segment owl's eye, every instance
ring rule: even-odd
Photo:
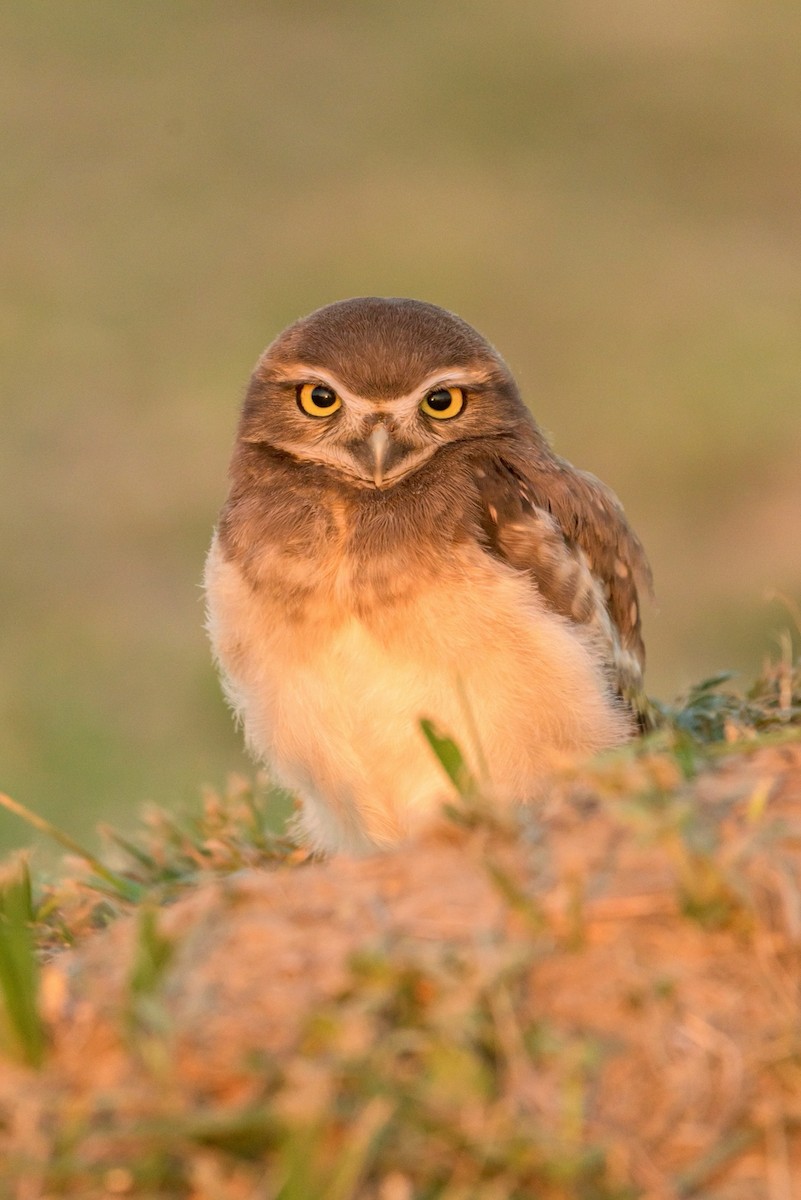
[[[307,383],[302,385],[298,388],[297,397],[300,408],[308,415],[315,417],[326,417],[338,410],[341,406],[341,399],[330,387],[320,384]]]
[[[456,416],[463,410],[465,403],[464,391],[460,388],[454,387],[440,387],[432,390],[425,396],[420,405],[421,411],[427,415],[436,419],[448,419]]]

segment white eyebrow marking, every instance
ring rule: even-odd
[[[332,371],[299,362],[273,368],[272,377],[281,382],[322,384],[332,388],[353,413],[365,415],[373,414],[377,411],[391,411],[400,416],[408,415],[418,407],[425,394],[438,387],[458,387],[468,391],[473,386],[485,384],[491,375],[487,369],[445,368],[429,373],[413,391],[398,396],[369,398],[352,392]]]

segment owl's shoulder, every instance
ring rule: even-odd
[[[640,590],[651,591],[651,573],[645,553],[614,493],[597,478],[553,454],[545,443],[522,439],[485,454],[474,465],[481,510],[481,527],[488,551],[528,577],[551,609],[592,636],[620,692],[635,699],[641,692],[644,657],[640,611]]]

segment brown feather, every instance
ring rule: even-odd
[[[483,528],[491,548],[514,567],[529,572],[546,602],[564,617],[593,631],[605,653],[616,688],[634,703],[641,690],[645,653],[641,630],[638,584],[650,591],[651,573],[642,545],[627,522],[616,496],[599,480],[551,454],[544,446],[491,459],[478,468],[478,484],[483,506]]]

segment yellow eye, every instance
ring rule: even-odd
[[[432,390],[425,396],[420,405],[421,411],[427,415],[436,419],[449,419],[455,417],[463,410],[465,403],[464,391],[460,388],[454,387],[440,387]]]
[[[315,417],[326,417],[338,410],[341,406],[341,399],[330,387],[320,384],[307,383],[298,388],[297,397],[300,408],[308,415]]]

